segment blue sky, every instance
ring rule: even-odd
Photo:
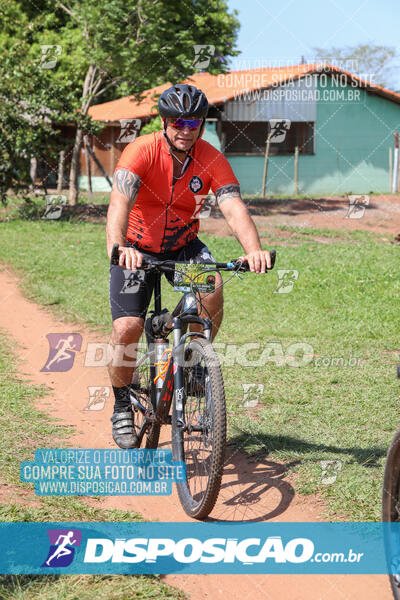
[[[352,46],[364,43],[395,46],[400,56],[400,0],[283,0],[279,2],[270,0],[228,0],[229,9],[238,9],[241,26],[238,41],[238,47],[242,54],[232,63],[232,68],[248,68],[260,66],[260,61],[267,67],[269,62],[285,61],[285,64],[299,63],[303,55],[309,63],[313,57],[312,48],[316,46],[326,48]]]

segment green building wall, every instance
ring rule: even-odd
[[[332,100],[338,88],[328,79],[327,85],[319,83],[318,87],[320,98],[317,104],[317,120],[315,126],[315,155],[299,155],[299,194],[331,194],[380,192],[385,193],[390,192],[389,173],[389,147],[394,147],[394,132],[400,130],[400,105],[359,88],[343,87],[338,90],[344,92],[344,97]],[[264,158],[260,156],[227,156],[241,185],[242,193],[257,194],[261,193],[264,162]],[[294,194],[294,156],[271,156],[268,163],[267,192],[275,194]],[[349,89],[353,94],[353,100],[347,100]],[[359,97],[354,97],[354,92],[359,92]]]
[[[299,195],[303,194],[386,193],[390,192],[389,171],[389,148],[394,146],[394,131],[400,131],[400,105],[362,89],[349,86],[339,87],[324,75],[319,78],[317,92],[321,98],[317,101],[317,118],[315,126],[315,155],[299,155],[298,175],[299,179]],[[264,163],[264,156],[227,156],[239,181],[244,194],[261,194]],[[295,193],[294,175],[294,155],[288,156],[270,156],[268,164],[267,193],[283,195]],[[215,122],[207,122],[203,138],[221,151]],[[109,186],[103,177],[94,177],[92,182],[94,191],[109,191]],[[79,185],[81,189],[87,189],[87,176],[80,176]],[[336,98],[337,91],[342,95]]]

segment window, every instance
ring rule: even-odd
[[[240,121],[232,122],[223,120],[220,124],[219,131],[223,152],[227,155],[241,155],[245,154],[256,155],[264,155],[267,135],[267,122],[246,122]],[[292,122],[290,128],[287,132],[285,140],[278,144],[270,143],[269,155],[287,155],[294,154],[295,148],[298,145],[300,154],[314,154],[314,122]]]

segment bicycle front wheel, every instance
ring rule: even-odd
[[[382,497],[382,521],[387,522],[399,523],[400,519],[400,430],[395,434],[388,452],[387,457],[384,474]],[[398,573],[389,575],[390,582],[395,600],[400,600],[400,542],[396,527],[391,531],[385,531],[385,549],[388,566],[395,569],[399,569]]]
[[[185,428],[179,427],[177,421],[176,408],[174,399],[172,419],[172,439],[173,459],[186,462],[186,481],[177,482],[177,490],[182,505],[186,513],[193,518],[202,519],[208,516],[214,507],[220,490],[225,453],[226,437],[226,411],[223,379],[218,359],[210,341],[204,338],[194,338],[185,347],[185,366],[183,366]]]

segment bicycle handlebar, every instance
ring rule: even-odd
[[[235,259],[226,263],[219,262],[215,263],[204,263],[219,270],[235,271],[235,270],[243,272],[249,271],[249,266],[247,262],[240,261],[239,259]],[[167,269],[175,268],[175,265],[184,264],[189,264],[188,262],[167,260],[159,260],[156,259],[152,260],[147,260],[143,262],[141,268],[147,269],[158,268],[162,269],[163,266]],[[113,246],[111,256],[111,265],[119,265],[119,246],[116,242]],[[266,270],[272,270],[274,267],[276,256],[276,250],[270,250],[271,262],[271,268]]]

